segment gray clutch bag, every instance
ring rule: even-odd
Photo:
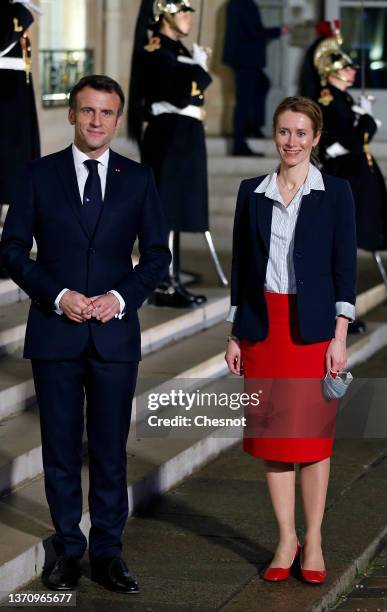
[[[353,380],[353,375],[349,372],[337,372],[335,378],[329,370],[323,380],[323,389],[325,397],[329,400],[334,399],[339,399],[343,397],[347,391],[349,386]]]

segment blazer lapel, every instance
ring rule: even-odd
[[[257,225],[251,224],[258,228],[258,232],[262,240],[267,254],[270,252],[270,247],[271,227],[273,207],[273,202],[262,193],[254,193],[254,197],[253,214],[256,214],[256,221]]]
[[[121,179],[123,171],[120,162],[119,157],[114,151],[110,150],[105,193],[103,210],[119,199],[119,194],[121,187]]]
[[[106,181],[105,195],[102,209],[94,234],[103,222],[104,215],[108,213],[109,209],[113,206],[115,202],[119,201],[119,196],[122,184],[122,178],[124,175],[124,171],[121,166],[119,156],[114,151],[110,150]]]
[[[303,197],[301,203],[295,230],[295,239],[294,244],[298,246],[302,243],[305,234],[313,223],[318,211],[319,206],[322,202],[325,192],[321,190],[311,190],[311,192]]]
[[[84,222],[81,211],[82,202],[81,201],[76,174],[71,145],[62,152],[62,156],[57,159],[57,168],[60,179],[62,183],[62,186],[66,195],[66,199],[69,205],[81,226],[87,238],[90,237],[88,229]]]

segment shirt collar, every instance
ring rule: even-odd
[[[83,166],[83,162],[91,158],[77,148],[76,144],[72,144],[72,149],[75,167]],[[103,166],[108,167],[109,158],[110,154],[110,149],[108,148],[101,156],[95,159]]]
[[[310,163],[308,173],[303,188],[303,195],[308,195],[312,189],[317,190],[325,191],[325,188],[322,175],[316,166]],[[267,175],[254,191],[256,193],[264,193],[269,199],[278,200],[279,194],[277,183],[277,177],[278,173],[276,170],[273,174]]]

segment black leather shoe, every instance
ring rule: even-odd
[[[139,586],[135,577],[130,574],[126,565],[121,557],[111,557],[100,560],[91,560],[91,579],[100,584],[109,590],[117,592],[130,594],[139,592]]]
[[[184,285],[180,284],[179,284],[178,288],[179,288],[180,293],[187,297],[189,300],[194,302],[198,305],[205,303],[207,300],[206,296],[205,296],[201,294],[197,295],[190,292],[187,289]]]
[[[54,567],[49,570],[43,572],[42,578],[44,585],[53,590],[62,591],[70,591],[75,589],[81,574],[79,558],[60,556],[56,561]]]
[[[192,294],[188,294],[188,292],[182,290],[180,286],[175,287],[171,286],[166,289],[157,288],[148,299],[148,303],[157,306],[161,306],[175,308],[195,308],[200,304],[191,298]]]
[[[366,333],[366,323],[360,320],[356,320],[348,324],[348,333],[351,334],[362,334]]]

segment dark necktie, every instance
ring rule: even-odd
[[[91,233],[93,233],[97,224],[102,208],[103,201],[102,196],[101,180],[98,171],[98,161],[89,159],[83,162],[87,168],[89,173],[86,181],[84,190],[82,212],[88,228]]]

